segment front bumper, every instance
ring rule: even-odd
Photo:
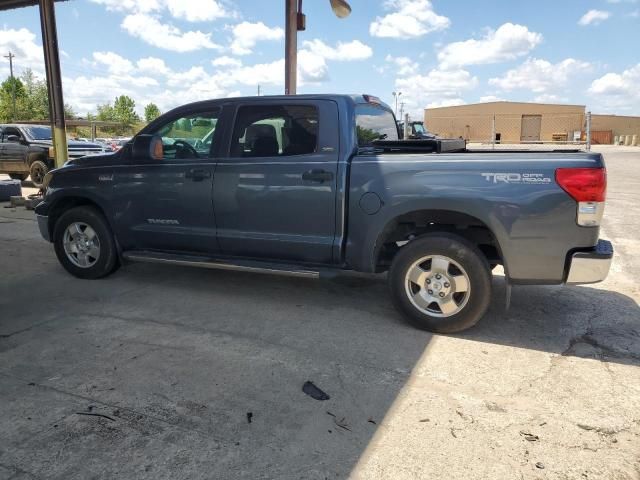
[[[51,242],[51,236],[49,230],[48,220],[48,216],[40,215],[36,214],[37,224],[38,222],[38,227],[42,237],[46,240],[50,242]]]
[[[592,250],[576,252],[571,255],[566,283],[571,284],[579,284],[594,283],[602,281],[607,277],[611,264],[613,256],[613,246],[609,241],[603,240],[599,240],[597,244]]]

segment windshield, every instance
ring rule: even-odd
[[[31,139],[36,140],[51,140],[52,136],[51,135],[51,128],[44,126],[35,126],[33,127],[25,127],[24,129],[26,133]]]
[[[425,133],[425,129],[422,123],[416,123],[413,125],[415,133]]]
[[[356,107],[356,123],[358,142],[359,146],[371,145],[375,140],[398,140],[398,133],[396,123],[393,114],[389,111],[381,107],[369,104],[361,104]]]

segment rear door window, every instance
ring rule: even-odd
[[[391,112],[381,107],[369,104],[361,104],[356,106],[356,124],[358,143],[359,146],[365,146],[370,145],[376,140],[398,140],[398,132],[394,116]]]
[[[232,157],[282,157],[311,154],[317,151],[319,120],[318,109],[313,105],[256,105],[254,106],[241,106],[238,110],[232,137],[230,153]]]

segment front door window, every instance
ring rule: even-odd
[[[218,120],[218,112],[213,113],[206,113],[181,117],[170,121],[166,124],[160,127],[153,133],[162,137],[163,145],[163,160],[177,160],[184,159],[205,158],[209,157],[213,143],[216,127]]]

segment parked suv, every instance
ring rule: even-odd
[[[7,124],[0,124],[0,173],[6,173],[13,179],[25,180],[29,176],[36,187],[41,187],[45,176],[49,170],[54,167],[51,127],[47,125]],[[107,150],[101,145],[84,141],[68,141],[68,155],[70,159],[86,156],[105,153]]]

